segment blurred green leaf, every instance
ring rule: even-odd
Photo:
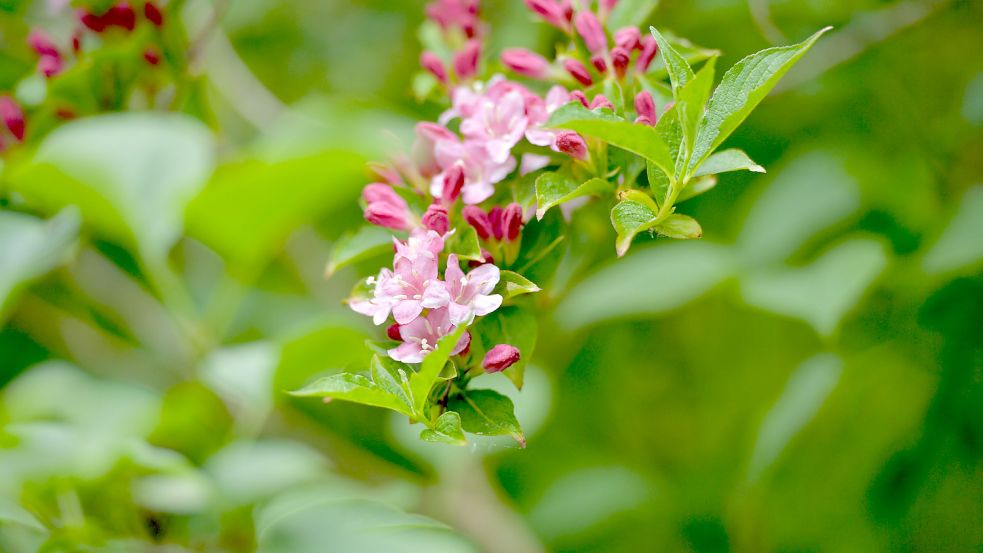
[[[349,265],[392,250],[393,238],[391,231],[375,226],[363,226],[355,232],[344,235],[335,242],[325,273],[329,276],[333,275],[337,270]]]
[[[744,170],[760,173],[766,173],[765,169],[751,160],[746,153],[738,149],[727,149],[710,155],[704,162],[697,167],[693,174],[694,177]]]
[[[463,430],[474,434],[488,436],[511,435],[521,446],[525,447],[525,439],[514,414],[514,407],[512,401],[507,397],[495,391],[478,389],[462,391],[449,399],[447,409],[459,413]]]
[[[273,497],[291,487],[315,481],[327,472],[329,464],[321,453],[301,443],[285,439],[266,438],[254,441],[242,440],[231,443],[207,460],[204,468],[223,498],[236,504],[246,504]]]
[[[14,298],[17,291],[32,280],[41,276],[63,262],[76,240],[79,224],[78,213],[70,209],[62,212],[47,222],[28,215],[7,211],[0,211],[0,325],[4,320],[4,314],[12,307]]]
[[[607,181],[599,178],[593,178],[583,183],[579,184],[573,179],[555,172],[545,172],[535,182],[537,205],[536,216],[540,221],[550,208],[579,197],[594,195],[608,190],[612,187]]]
[[[633,26],[641,26],[649,17],[659,4],[659,0],[620,0],[608,16],[606,24],[609,29],[616,30],[624,27]]]
[[[983,186],[976,186],[966,191],[957,211],[939,238],[926,255],[923,261],[923,266],[928,273],[937,274],[960,269],[975,267],[983,257],[983,206]]]
[[[466,439],[463,433],[461,419],[458,413],[452,411],[448,411],[439,416],[432,429],[428,428],[423,430],[420,435],[421,439],[428,442],[444,443],[454,445],[466,445]]]

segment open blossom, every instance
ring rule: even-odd
[[[517,90],[510,90],[499,97],[487,96],[478,101],[472,114],[461,122],[461,132],[468,139],[482,143],[485,147],[493,163],[503,163],[509,158],[511,150],[523,137],[528,123],[525,113],[525,101],[522,93]]]
[[[424,357],[434,350],[441,338],[455,331],[457,327],[450,321],[449,309],[433,309],[426,316],[422,316],[406,324],[401,324],[398,329],[403,343],[395,348],[388,350],[389,355],[393,360],[409,363],[418,363],[423,361]],[[464,351],[470,343],[470,334],[465,332],[452,349],[451,355],[455,355]]]
[[[494,162],[488,152],[484,143],[472,140],[462,141],[456,138],[452,140],[438,142],[435,148],[434,155],[439,166],[446,172],[457,165],[464,170],[464,182],[461,188],[461,196],[464,204],[474,204],[482,202],[494,194],[494,184],[502,180],[515,169],[517,163],[514,157],[510,156],[501,163]],[[431,181],[431,194],[437,198],[443,198],[444,174],[442,173],[433,177]]]
[[[452,324],[470,324],[476,315],[481,316],[489,314],[501,306],[503,299],[500,294],[491,294],[500,279],[500,271],[498,267],[492,264],[485,264],[473,269],[465,275],[460,268],[458,259],[456,255],[452,254],[448,257],[447,267],[445,274],[445,290],[449,317]]]
[[[525,133],[526,138],[532,145],[554,147],[556,138],[557,130],[549,129],[543,127],[554,111],[571,100],[570,94],[562,86],[556,85],[549,90],[544,100],[537,99],[527,104],[527,109],[529,124]]]

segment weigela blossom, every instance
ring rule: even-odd
[[[400,338],[403,343],[387,351],[389,355],[393,360],[409,363],[420,363],[431,352],[435,349],[440,339],[456,330],[456,326],[450,322],[449,309],[433,309],[425,316],[421,316],[406,324],[402,324],[398,327]],[[457,342],[451,352],[452,356],[462,352],[469,346],[471,338],[470,333],[465,333]]]

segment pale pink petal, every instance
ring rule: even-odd
[[[448,311],[451,323],[455,325],[469,324],[473,321],[475,314],[470,304],[465,304],[450,302],[448,305]]]
[[[479,295],[474,298],[472,304],[475,314],[479,316],[484,316],[498,309],[502,305],[503,297],[498,294],[493,294],[491,295]]]
[[[481,294],[487,294],[491,292],[497,284],[500,278],[500,270],[495,264],[487,263],[473,269],[468,273],[467,277],[469,281],[476,289]]]
[[[425,355],[419,343],[406,341],[395,348],[387,350],[388,355],[394,360],[406,363],[421,363]]]
[[[451,297],[444,282],[436,281],[432,281],[423,294],[422,306],[431,309],[445,307],[449,302]]]
[[[410,299],[399,301],[392,309],[392,314],[397,323],[401,325],[406,325],[410,323],[422,313],[423,307],[420,300]]]

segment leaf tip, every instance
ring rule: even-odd
[[[537,221],[541,221],[545,215],[547,208],[540,208],[536,210],[536,217]]]

